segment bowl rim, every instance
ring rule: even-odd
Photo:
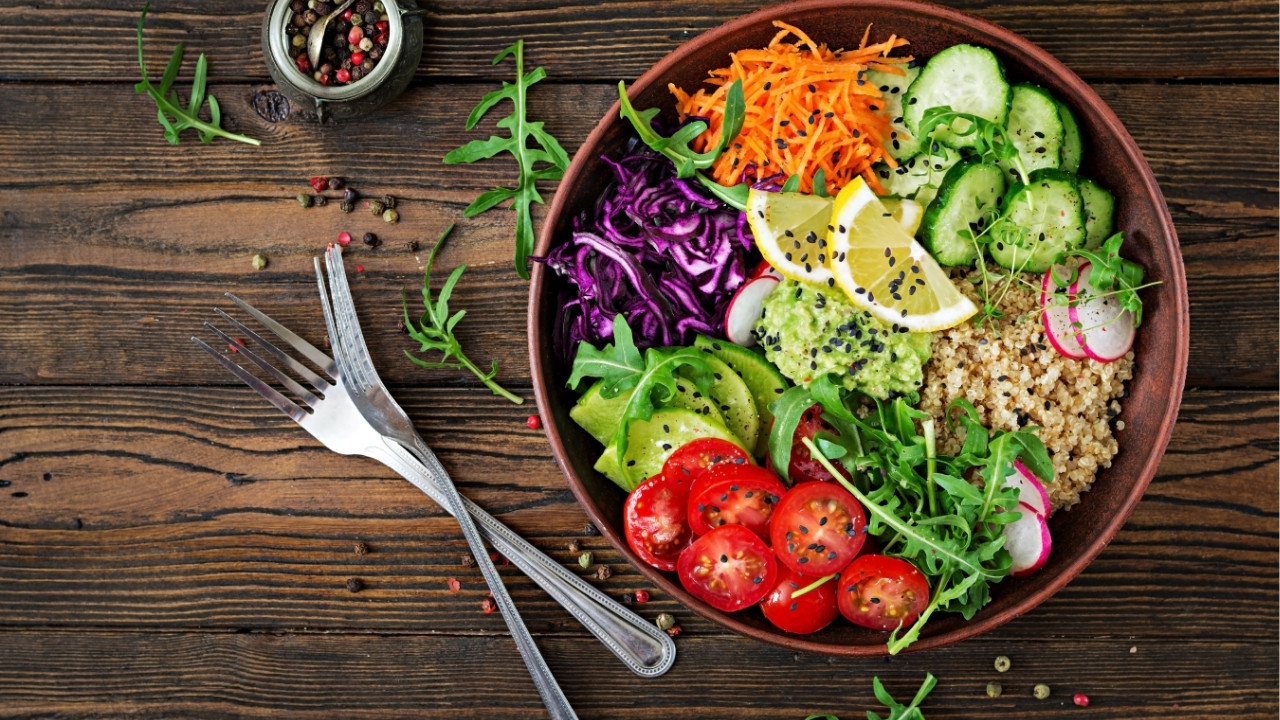
[[[991,22],[968,13],[918,0],[800,0],[764,8],[738,17],[690,39],[662,58],[627,88],[629,97],[636,97],[696,49],[760,23],[817,10],[862,10],[907,11],[947,23],[967,26],[1017,49],[1025,58],[1040,65],[1079,96],[1088,98],[1103,124],[1115,136],[1145,195],[1153,198],[1160,243],[1170,256],[1170,274],[1162,280],[1173,289],[1169,311],[1174,314],[1178,333],[1169,390],[1161,420],[1140,475],[1100,533],[1054,577],[1020,601],[999,611],[979,614],[950,631],[920,638],[903,652],[925,651],[974,637],[1006,623],[1035,608],[1078,576],[1103,550],[1131,515],[1153,478],[1171,437],[1185,385],[1190,340],[1189,305],[1185,274],[1177,236],[1165,199],[1149,166],[1133,138],[1109,106],[1075,72],[1030,40]],[[870,657],[887,655],[886,643],[849,645],[816,642],[803,636],[768,630],[737,620],[737,614],[720,612],[690,595],[676,580],[640,560],[592,500],[572,466],[568,465],[565,444],[554,422],[543,423],[554,457],[576,498],[596,528],[644,576],[682,604],[707,619],[738,634],[792,650],[837,656]],[[558,186],[539,235],[534,255],[544,257],[554,243],[553,230],[570,199],[566,189],[575,186],[590,159],[580,148],[594,147],[619,117],[620,104],[616,99],[579,148]],[[550,417],[548,380],[551,369],[543,366],[541,349],[545,339],[538,330],[548,269],[541,263],[532,264],[527,320],[531,378],[537,406],[542,417]]]

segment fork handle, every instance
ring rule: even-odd
[[[675,660],[675,644],[667,634],[589,584],[541,551],[470,500],[463,497],[464,506],[497,550],[525,572],[528,577],[551,596],[637,675],[644,677],[657,677],[668,671]],[[376,457],[449,511],[439,487],[439,481],[425,465],[399,443],[389,439],[384,441],[386,453],[378,453]]]

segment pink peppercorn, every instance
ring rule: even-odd
[[[307,73],[311,73],[311,64],[307,55],[303,54],[297,57],[296,62],[298,68],[300,72]]]
[[[377,29],[379,34],[387,34],[389,27],[389,21],[379,21],[374,25]]]
[[[350,72],[345,69],[338,69],[335,74],[338,82],[342,83],[346,83],[350,81]]]
[[[348,9],[343,12],[341,16],[343,20],[349,22],[353,14],[353,9]]]
[[[322,192],[328,188],[328,178],[317,176],[310,178],[309,183],[315,192]]]
[[[482,598],[481,608],[485,614],[493,614],[497,609],[496,601],[490,597]]]
[[[636,603],[647,603],[650,599],[650,592],[643,590],[637,590],[634,595]]]
[[[359,43],[364,37],[364,30],[359,26],[354,26],[349,31],[347,37],[349,43],[354,45]]]
[[[337,241],[341,246],[345,247],[349,245],[352,239],[351,233],[344,231],[338,235]]]
[[[356,268],[356,272],[359,273],[363,273],[364,269],[363,265],[357,265]]]
[[[537,430],[541,428],[542,424],[539,415],[530,415],[526,421],[527,426],[531,429]]]
[[[362,52],[357,51],[351,55],[351,61],[353,66],[358,66],[363,64],[366,55]]]
[[[1083,693],[1075,693],[1073,697],[1073,702],[1076,706],[1083,707],[1088,707],[1090,703],[1089,697]]]

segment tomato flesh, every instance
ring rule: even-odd
[[[876,630],[890,630],[911,625],[929,604],[929,587],[926,578],[914,565],[898,558],[870,554],[859,557],[840,575],[837,596],[839,611],[854,624]]]
[[[692,542],[693,536],[686,518],[690,485],[660,473],[640,484],[629,495],[623,509],[624,532],[630,547],[643,561],[656,568],[668,571],[674,570],[680,554]]]
[[[778,565],[773,553],[763,541],[748,529],[739,525],[723,525],[700,537],[681,553],[677,565],[677,572],[683,586],[690,594],[721,611],[732,612],[756,604],[775,587],[778,573]]]
[[[770,521],[777,503],[787,490],[780,480],[769,470],[753,465],[728,465],[716,466],[702,475],[695,483],[689,497],[687,513],[690,527],[695,534],[702,535],[721,525],[736,524],[745,526],[768,543]]]
[[[730,463],[742,465],[751,463],[746,451],[734,444],[720,438],[699,438],[681,446],[666,459],[661,473],[675,480],[691,482],[716,465]]]
[[[798,634],[809,634],[827,627],[839,614],[836,599],[838,579],[829,580],[797,598],[792,598],[792,593],[815,582],[820,578],[802,575],[784,566],[781,570],[779,580],[772,591],[761,601],[761,609],[766,618],[782,631]]]
[[[836,482],[835,477],[818,461],[812,458],[812,454],[804,444],[805,439],[811,439],[820,431],[836,434],[835,429],[823,419],[821,405],[815,404],[804,412],[794,432],[788,474],[793,484],[812,482]]]
[[[775,507],[770,531],[773,547],[782,563],[796,572],[817,577],[840,571],[854,559],[865,542],[866,517],[863,507],[850,493],[834,483],[808,483],[794,486]]]

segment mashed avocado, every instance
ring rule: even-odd
[[[762,318],[756,332],[767,357],[785,375],[796,383],[806,385],[814,378],[827,374],[837,377],[846,388],[880,398],[917,391],[922,381],[922,367],[931,355],[932,335],[927,333],[910,333],[895,325],[888,327],[869,314],[853,306],[838,289],[828,291],[790,280],[784,280],[765,298]]]

